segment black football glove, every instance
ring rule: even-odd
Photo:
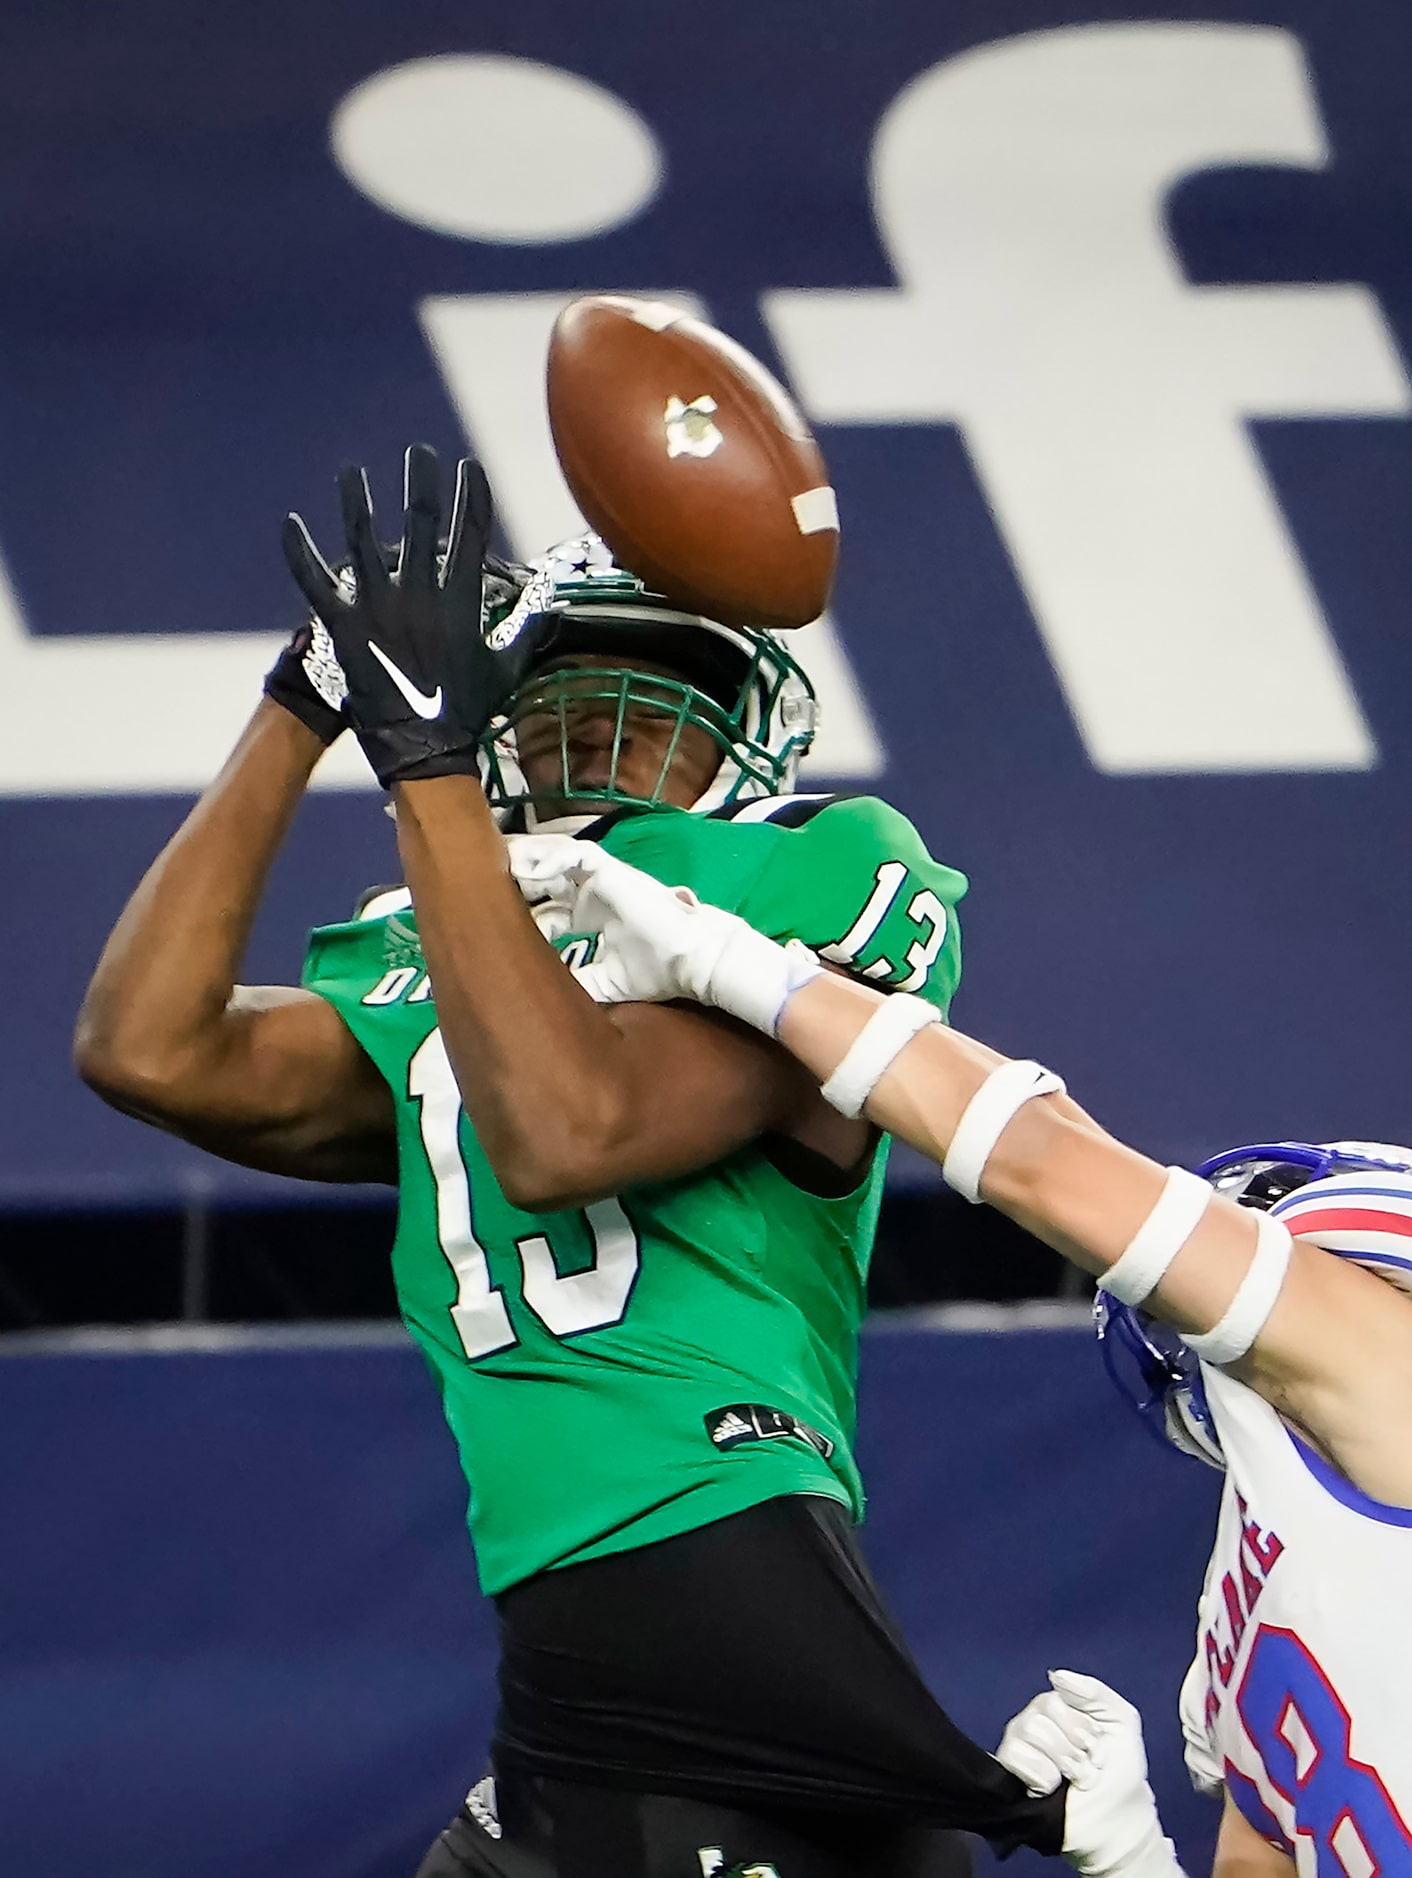
[[[327,746],[332,743],[350,723],[343,708],[348,686],[326,627],[316,615],[297,627],[266,676],[263,691],[299,719]]]
[[[482,637],[482,571],[491,528],[491,500],[484,473],[472,459],[461,460],[444,561],[438,571],[440,507],[438,459],[429,446],[413,445],[405,455],[405,526],[395,572],[390,573],[378,545],[366,475],[359,467],[345,468],[337,478],[353,584],[340,580],[323,560],[299,516],[287,516],[281,540],[289,567],[316,615],[327,629],[348,685],[347,711],[382,785],[448,774],[479,774],[478,739],[518,685],[531,648],[517,640],[497,652]]]

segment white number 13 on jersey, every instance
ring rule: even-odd
[[[468,1176],[460,1151],[461,1098],[439,1029],[434,1028],[409,1062],[407,1094],[418,1103],[421,1137],[435,1183],[439,1243],[458,1280],[458,1295],[450,1314],[467,1357],[475,1360],[518,1342],[501,1291],[491,1285],[487,1254],[474,1235]],[[606,1198],[580,1212],[596,1254],[592,1266],[582,1272],[560,1275],[547,1237],[538,1233],[515,1241],[522,1271],[522,1299],[554,1336],[565,1337],[618,1323],[625,1313],[640,1266],[640,1249],[636,1233],[617,1198]]]

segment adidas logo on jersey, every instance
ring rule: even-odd
[[[831,1439],[790,1413],[759,1405],[735,1404],[713,1411],[704,1418],[707,1433],[713,1444],[724,1453],[746,1441],[796,1439],[804,1441],[825,1459],[832,1455],[835,1446]]]
[[[733,1413],[728,1411],[711,1431],[711,1438],[718,1446],[732,1440],[751,1436],[754,1432],[749,1423]]]

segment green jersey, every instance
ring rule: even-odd
[[[434,1373],[470,1488],[469,1516],[483,1589],[492,1595],[534,1572],[661,1540],[785,1493],[823,1494],[862,1514],[862,1491],[852,1453],[857,1338],[884,1166],[881,1148],[852,1192],[828,1198],[794,1183],[760,1140],[688,1178],[640,1185],[581,1210],[535,1215],[508,1203],[465,1118],[437,1020],[406,894],[373,902],[364,918],[313,934],[304,982],[332,1003],[392,1088],[397,1118],[401,1205],[392,1262],[401,1311]],[[954,907],[967,882],[931,859],[910,823],[878,800],[799,797],[753,802],[724,817],[670,810],[620,816],[598,826],[604,847],[657,877],[738,912],[771,938],[799,938],[868,979],[930,998],[945,1012],[960,972]],[[583,962],[600,939],[574,935],[558,941],[567,963]]]

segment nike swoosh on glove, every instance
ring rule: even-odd
[[[330,569],[298,515],[287,516],[281,537],[286,560],[315,615],[327,630],[348,686],[347,710],[376,774],[385,787],[403,781],[457,773],[480,774],[479,738],[520,682],[532,648],[525,636],[494,650],[483,637],[482,580],[492,523],[491,497],[482,469],[472,459],[461,460],[444,558],[438,555],[441,514],[439,465],[434,450],[413,444],[405,455],[403,532],[395,566],[390,569],[378,541],[366,473],[356,466],[342,470],[338,482],[351,579]]]
[[[1140,1715],[1133,1705],[1098,1679],[1067,1670],[1050,1671],[1051,1690],[1036,1697],[1007,1724],[995,1757],[1037,1794],[1054,1791],[1061,1778],[1068,1779],[1062,1856],[1086,1878],[1183,1878],[1172,1842],[1164,1836],[1150,1785]]]
[[[655,1002],[687,998],[727,1012],[773,1036],[781,1010],[791,993],[823,969],[815,955],[796,940],[782,947],[736,915],[698,900],[688,887],[669,887],[590,842],[554,835],[507,836],[510,868],[548,937],[597,932],[602,936],[595,957],[574,974],[599,1002]]]

